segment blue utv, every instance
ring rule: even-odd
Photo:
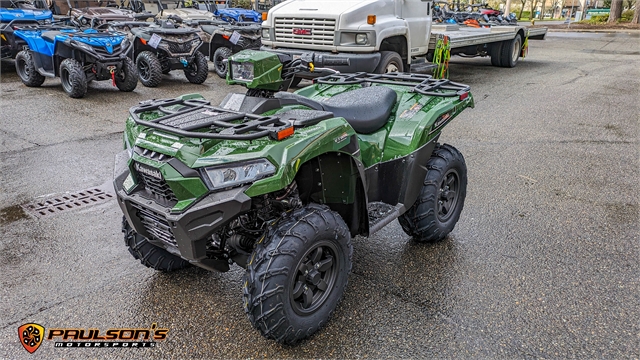
[[[60,77],[64,91],[72,98],[81,98],[87,93],[87,84],[91,81],[111,80],[113,84],[121,91],[130,92],[136,88],[138,76],[135,64],[129,56],[132,49],[132,44],[123,33],[89,29],[82,31],[72,28],[55,30],[41,29],[34,27],[27,27],[14,31],[15,36],[21,38],[27,43],[29,48],[19,52],[16,57],[16,70],[22,81],[26,86],[35,87],[41,86],[46,77]]]
[[[26,45],[21,39],[16,39],[13,34],[14,28],[27,24],[32,25],[42,25],[51,24],[53,20],[53,15],[51,11],[38,8],[28,1],[22,0],[0,0],[0,59],[14,58],[19,51]]]

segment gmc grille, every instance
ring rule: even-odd
[[[275,18],[275,41],[296,44],[306,44],[324,46],[334,46],[335,23],[335,19],[297,18]],[[302,29],[311,31],[311,35],[300,35],[294,34],[294,29]]]

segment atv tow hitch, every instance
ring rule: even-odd
[[[108,66],[107,68],[111,74],[112,84],[114,87],[118,85],[116,85],[115,76],[115,72],[116,66]]]

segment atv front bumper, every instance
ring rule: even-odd
[[[147,238],[149,242],[187,260],[195,265],[211,270],[221,270],[220,265],[214,260],[207,258],[207,244],[211,239],[213,233],[241,214],[249,210],[251,206],[251,199],[244,193],[248,186],[241,187],[207,194],[188,209],[179,213],[172,213],[170,209],[149,198],[144,196],[145,191],[138,191],[140,186],[134,187],[128,194],[123,185],[130,172],[128,168],[114,178],[114,186],[120,207],[130,226],[138,233]]]

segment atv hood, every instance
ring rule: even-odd
[[[83,15],[90,18],[97,18],[107,20],[129,20],[134,19],[135,13],[129,10],[120,9],[112,8],[93,7],[89,8],[73,9],[71,14],[76,17]]]

